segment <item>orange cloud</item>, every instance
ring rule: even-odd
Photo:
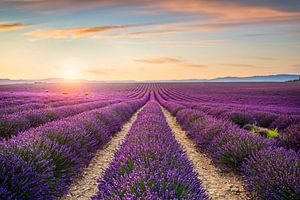
[[[98,75],[103,75],[107,74],[107,72],[102,70],[96,69],[92,69],[90,70],[86,70],[87,73]]]
[[[90,36],[97,33],[102,32],[121,29],[126,29],[132,27],[139,26],[137,25],[107,25],[109,26],[104,26],[84,27],[69,28],[61,29],[40,29],[25,33],[24,35],[32,37],[34,39],[50,39],[48,38],[58,39],[77,38],[81,37]]]
[[[34,10],[40,12],[51,12],[55,13],[60,10],[66,11],[90,9],[91,8],[98,8],[117,5],[124,5],[133,6],[134,11],[146,12],[154,14],[158,12],[164,12],[164,11],[185,13],[199,15],[206,15],[215,18],[230,20],[268,19],[273,18],[292,18],[296,17],[299,18],[299,12],[281,9],[282,7],[276,7],[270,2],[263,5],[255,4],[254,0],[251,4],[241,1],[227,0],[229,1],[216,0],[212,1],[206,0],[188,0],[184,1],[180,0],[143,0],[145,1],[137,0],[91,0],[87,1],[73,0],[62,0],[58,1],[40,0],[30,0],[14,1],[4,0],[4,5],[10,4],[21,10]],[[282,2],[283,7],[288,6],[289,2]]]
[[[29,26],[29,25],[21,23],[6,23],[4,24],[0,24],[0,31],[8,31],[20,29],[24,28]]]
[[[161,40],[159,41],[154,41],[153,43],[162,45],[171,46],[209,46],[220,45],[220,43],[223,43],[227,41],[225,40]]]
[[[173,30],[153,30],[149,31],[139,31],[126,33],[122,33],[104,34],[98,34],[93,37],[93,38],[102,39],[106,39],[123,38],[144,38],[154,36],[158,36],[170,34],[176,33],[179,31]]]
[[[201,67],[205,67],[206,65],[190,63],[178,58],[170,57],[161,56],[163,57],[157,57],[145,59],[138,59],[134,61],[148,64],[175,64],[180,66],[189,67],[197,68]]]
[[[94,38],[106,39],[123,38],[142,38],[160,35],[173,34],[185,32],[213,32],[222,31],[231,28],[249,25],[255,25],[259,24],[284,22],[286,21],[300,19],[300,12],[276,9],[270,6],[248,5],[244,3],[231,1],[225,1],[189,0],[185,1],[179,0],[148,0],[144,1],[134,0],[115,0],[109,1],[103,0],[79,1],[74,3],[72,0],[64,0],[54,3],[51,1],[41,0],[35,1],[29,0],[27,1],[18,2],[18,5],[28,8],[40,10],[71,9],[82,9],[110,6],[121,4],[134,5],[134,9],[131,12],[152,12],[148,14],[153,14],[165,12],[178,12],[184,14],[192,14],[201,18],[194,21],[188,21],[179,23],[155,24],[150,25],[151,30],[145,30],[126,33],[100,34],[99,33],[112,30],[132,28],[130,25],[112,26],[78,27],[80,28],[51,29],[42,29],[34,30],[25,34],[33,38],[34,40],[51,38],[60,39],[73,38],[71,39],[87,36],[91,36]]]
[[[272,7],[271,4],[269,6],[265,6],[257,5],[253,4],[249,5],[245,3],[232,1],[218,1],[196,0],[189,0],[185,1],[179,0],[163,0],[159,1],[156,1],[157,4],[154,3],[154,7],[172,12],[188,13],[201,16],[205,15],[212,19],[224,21],[246,21],[259,20],[263,21],[268,20],[296,19],[300,19],[300,12],[283,10],[278,9]]]
[[[172,63],[180,63],[183,61],[181,60],[176,58],[168,57],[156,57],[156,58],[140,59],[135,60],[136,62],[140,62],[150,64],[157,64]]]
[[[193,32],[218,32],[226,30],[232,28],[244,26],[264,24],[281,24],[285,23],[289,20],[294,20],[295,22],[296,18],[287,18],[281,17],[283,18],[266,18],[262,19],[256,18],[250,18],[246,20],[238,19],[233,20],[235,19],[216,18],[204,20],[198,20],[176,23],[160,24],[152,25],[152,28],[158,32],[158,30],[162,31],[163,30],[166,32],[170,33]],[[297,16],[300,21],[300,14],[293,17]]]
[[[207,65],[200,64],[186,63],[184,65],[185,67],[198,68],[207,67]]]
[[[265,21],[255,20],[246,21],[221,21],[211,20],[205,21],[201,20],[197,20],[189,22],[177,23],[157,24],[147,25],[151,30],[122,33],[95,34],[92,38],[101,39],[108,39],[129,38],[146,38],[158,36],[174,34],[178,34],[190,32],[218,32],[237,27],[269,23],[269,24],[281,22],[285,22],[285,19],[269,19]],[[201,44],[207,44],[216,41],[212,41],[206,40],[208,41],[201,41]]]
[[[230,67],[245,68],[263,68],[260,66],[258,66],[246,64],[220,64],[223,66]]]

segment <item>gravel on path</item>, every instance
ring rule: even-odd
[[[98,190],[98,185],[97,181],[104,173],[106,169],[112,161],[114,159],[114,155],[117,151],[122,143],[132,124],[135,121],[138,114],[142,109],[141,107],[130,119],[127,123],[125,123],[120,131],[114,135],[111,139],[103,148],[98,150],[88,166],[84,169],[83,173],[76,178],[71,185],[68,194],[59,199],[62,200],[83,200],[90,199],[92,196],[97,194]]]
[[[181,145],[186,153],[190,161],[193,163],[195,172],[198,174],[199,179],[209,195],[214,199],[218,200],[222,199],[233,200],[241,200],[248,199],[242,181],[240,177],[232,173],[224,173],[219,169],[215,167],[210,159],[204,154],[196,150],[195,144],[192,140],[187,137],[186,133],[182,130],[180,126],[176,121],[176,120],[166,109],[162,108],[163,111],[169,125],[171,127],[176,139]]]

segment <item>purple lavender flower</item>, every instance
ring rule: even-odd
[[[294,124],[283,130],[283,131],[279,136],[279,144],[289,149],[294,149],[296,152],[300,150],[300,124]]]
[[[252,197],[258,199],[287,199],[294,200],[299,199],[300,193],[300,159],[299,155],[295,152],[291,150],[287,150],[283,148],[268,148],[257,152],[250,156],[242,166],[243,174],[247,189]]]
[[[149,102],[143,110],[139,114],[136,120],[132,126],[124,142],[119,150],[115,155],[115,158],[106,171],[103,178],[99,180],[99,191],[97,196],[92,199],[208,199],[195,173],[193,172],[193,168],[180,146],[174,137],[171,130],[168,125],[164,116],[157,103]]]
[[[108,142],[113,134],[120,129],[123,123],[129,119],[137,109],[143,105],[148,99],[147,95],[142,98],[122,103],[114,104],[107,107],[87,112],[59,121],[48,123],[42,126],[28,130],[6,141],[0,142],[0,197],[6,199],[53,199],[66,193],[75,174],[80,173],[83,167],[87,165],[97,149],[101,147]]]

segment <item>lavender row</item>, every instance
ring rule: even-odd
[[[42,124],[52,121],[64,118],[65,117],[77,114],[86,111],[103,107],[111,104],[121,102],[118,100],[112,100],[110,101],[103,101],[88,103],[79,104],[79,105],[64,106],[56,108],[36,109],[8,115],[2,115],[0,119],[0,137],[7,138],[17,134],[28,129],[32,127],[36,127]]]
[[[300,115],[300,110],[298,107],[287,105],[289,104],[281,105],[261,105],[257,104],[253,105],[245,103],[233,103],[229,101],[230,102],[218,102],[210,101],[205,99],[199,100],[193,99],[190,95],[186,94],[185,95],[181,93],[175,92],[161,88],[162,92],[166,95],[174,100],[179,101],[187,101],[191,103],[196,103],[200,106],[215,107],[219,107],[228,109],[243,110],[249,110],[253,111],[258,110],[263,110],[264,112],[268,112],[272,113],[281,114]],[[208,94],[206,95],[210,95],[212,94]]]
[[[173,135],[160,108],[156,102],[150,101],[140,113],[131,128],[124,142],[116,154],[114,160],[105,172],[103,179],[99,180],[99,192],[93,199],[168,199],[208,199],[200,182],[197,178],[197,174],[193,172],[193,167]]]
[[[243,176],[249,194],[252,198],[263,199],[297,199],[300,194],[300,171],[299,167],[300,163],[300,158],[299,154],[292,150],[286,150],[285,148],[277,147],[273,140],[263,138],[245,131],[234,125],[230,122],[225,120],[217,119],[197,110],[187,109],[173,103],[171,104],[161,99],[160,101],[176,118],[183,129],[187,131],[189,137],[195,141],[197,149],[207,154],[212,159],[214,163],[222,168],[222,169],[239,173]]]
[[[30,103],[47,103],[63,101],[63,99],[57,100],[54,98],[50,100],[43,100],[39,98],[35,98],[33,101],[33,99],[29,99],[23,100],[25,99],[19,99],[19,97],[15,97],[15,98],[5,100],[1,100],[0,103],[0,108],[3,109],[8,107],[19,106]]]
[[[18,106],[30,103],[44,103],[48,104],[49,103],[53,103],[64,102],[66,98],[66,96],[61,94],[38,93],[32,93],[34,92],[29,93],[17,92],[18,93],[9,94],[6,92],[0,92],[0,96],[2,97],[0,100],[0,108],[3,108],[11,106]],[[73,96],[68,96],[69,100],[77,100],[82,97],[75,96],[71,95]]]
[[[10,92],[0,91],[0,115],[9,114],[26,110],[46,108],[63,106],[70,105],[74,105],[80,103],[85,103],[94,101],[105,100],[113,100],[120,99],[125,100],[125,99],[129,100],[137,97],[140,93],[144,93],[146,91],[139,90],[137,93],[133,90],[127,90],[125,87],[122,91],[122,93],[120,89],[118,92],[109,90],[99,94],[99,89],[95,92],[81,92],[83,91],[70,93],[66,92],[50,92],[52,93],[44,92],[23,92],[25,91]],[[125,94],[132,94],[128,99]],[[124,89],[127,92],[123,92]],[[81,89],[85,90],[84,88]],[[134,89],[134,87],[131,88]]]
[[[182,104],[182,107],[187,107],[199,110],[201,110],[206,113],[215,117],[231,121],[237,124],[242,128],[249,131],[254,133],[259,134],[265,137],[273,137],[277,140],[279,145],[287,148],[291,148],[297,151],[300,149],[300,117],[292,117],[288,115],[277,115],[263,112],[259,111],[249,112],[248,111],[240,112],[230,110],[226,112],[221,107],[209,107],[209,108],[201,106],[203,104],[187,103],[180,101],[173,101],[178,104]],[[169,101],[171,97],[159,92],[159,94]],[[266,129],[259,127],[268,127],[270,130]],[[280,133],[277,133],[279,129]]]
[[[300,92],[299,88],[299,84],[281,83],[199,83],[195,84],[191,83],[185,84],[160,84],[161,88],[165,88],[169,91],[172,91],[176,93],[176,97],[179,94],[183,94],[183,96],[188,96],[194,99],[199,102],[231,103],[237,104],[241,104],[267,106],[285,106],[298,107],[298,109],[300,105],[299,98]]]
[[[77,105],[63,106],[56,108],[42,109],[26,111],[9,115],[5,115],[1,116],[0,121],[0,137],[8,138],[21,132],[33,127],[37,127],[38,126],[48,122],[53,121],[78,114],[87,111],[99,108],[122,101],[123,100],[118,100],[98,101],[94,102],[79,104]],[[147,93],[141,93],[135,98],[138,99],[142,97]],[[124,101],[128,101],[129,99],[125,98]]]
[[[71,100],[57,101],[52,103],[42,102],[43,101],[32,103],[28,103],[15,106],[10,106],[2,108],[0,108],[0,114],[2,115],[6,114],[10,114],[27,110],[40,109],[50,108],[54,108],[62,106],[73,105],[84,103],[95,102],[95,101],[104,100],[109,100],[107,99],[80,99],[76,100]]]
[[[286,115],[278,116],[270,115],[266,115],[262,112],[257,111],[257,119],[261,120],[256,121],[250,114],[233,111],[229,111],[228,113],[224,113],[223,109],[219,108],[210,107],[210,110],[214,110],[216,112],[209,112],[208,108],[199,106],[202,104],[197,104],[187,103],[180,101],[168,101],[168,105],[172,107],[174,103],[176,108],[173,112],[177,109],[181,109],[186,107],[194,109],[200,110],[221,120],[231,121],[238,125],[245,130],[259,134],[265,137],[270,137],[268,133],[275,133],[279,135],[272,136],[277,142],[278,146],[284,147],[288,149],[292,149],[296,151],[300,151],[300,124],[298,118],[292,118]],[[158,92],[159,97],[165,100],[169,100],[170,96],[166,96],[164,93]],[[270,130],[262,129],[256,126],[267,126],[267,124],[272,124],[267,128],[275,129],[275,131]],[[277,129],[281,132],[278,134]],[[282,128],[285,127],[285,129]]]
[[[96,92],[98,93],[92,93],[86,92],[82,94],[80,93],[74,93],[70,94],[66,92],[67,93],[46,93],[26,92],[21,92],[19,91],[12,94],[11,94],[7,92],[0,92],[0,108],[2,109],[10,107],[19,106],[25,106],[25,104],[28,104],[41,103],[53,106],[53,107],[58,106],[62,106],[63,104],[68,105],[70,101],[70,106],[73,100],[74,101],[74,105],[77,101],[82,101],[82,104],[86,99],[93,100],[103,100],[119,98],[123,98],[124,94],[122,93],[116,93],[112,91],[111,91],[103,93]]]
[[[225,104],[217,105],[210,105],[206,103],[196,103],[194,102],[184,103],[187,102],[181,99],[178,99],[178,96],[172,95],[162,91],[162,95],[169,100],[175,100],[187,107],[201,110],[209,114],[220,117],[227,118],[231,120],[242,127],[248,124],[255,124],[258,126],[266,128],[282,130],[286,128],[291,125],[298,124],[300,123],[300,113],[295,112],[294,108],[285,107],[284,109],[286,114],[278,114],[273,111],[269,110],[263,106],[260,106],[258,110],[257,107],[251,108],[251,106],[246,106],[242,107],[238,105],[235,106],[233,105],[230,106]],[[184,99],[188,100],[188,96]],[[296,114],[290,114],[294,112]]]
[[[9,106],[2,108],[0,108],[0,115],[8,114],[12,114],[12,113],[24,111],[29,110],[38,109],[55,108],[63,106],[68,106],[80,104],[85,103],[90,103],[103,100],[112,100],[112,98],[109,98],[104,96],[102,97],[91,97],[93,98],[88,97],[75,99],[71,99],[55,101],[47,101],[45,100],[35,101],[31,103],[26,103],[19,105],[13,106]],[[121,98],[123,100],[127,99],[129,100],[137,97],[142,93],[137,93],[133,95],[132,94],[131,98]],[[120,98],[113,98],[113,100],[120,99]]]
[[[228,108],[220,106],[203,106],[200,104],[189,104],[189,105],[184,103],[184,105],[188,105],[188,107],[195,109],[201,110],[211,115],[230,119],[235,123],[242,127],[249,124],[254,124],[258,126],[266,128],[282,130],[286,128],[291,125],[298,124],[300,123],[300,115],[280,114],[276,114],[273,112],[266,111],[262,108],[258,110],[244,109],[232,108]]]
[[[100,148],[109,141],[113,134],[120,130],[121,126],[147,101],[147,97],[138,100],[122,103],[114,104],[106,107],[86,113],[80,114],[68,119],[50,123],[38,128],[29,130],[21,135],[8,141],[3,141],[0,145],[0,195],[1,199],[53,199],[66,193],[73,179],[74,175],[81,172],[83,168],[87,165],[95,153],[96,149]]]
[[[283,147],[287,149],[292,149],[296,151],[296,152],[300,150],[300,124],[296,123],[291,125],[287,128],[282,131],[278,136],[274,137],[274,140],[276,140],[276,145],[280,147]],[[171,101],[167,101],[163,99],[161,95],[158,95],[158,99],[159,98],[161,102],[166,102],[164,105],[168,108],[171,113],[175,116],[178,110],[184,109],[188,107],[189,106],[185,106],[185,103],[180,102],[181,104],[175,101],[175,102]],[[207,116],[204,118],[210,118],[215,119],[217,117],[218,121],[222,121],[226,122],[226,126],[230,127],[233,125],[231,120],[228,118],[223,118],[216,115],[217,116],[212,116],[205,112],[201,111],[201,109],[197,109],[194,111],[198,110],[202,115]],[[242,132],[249,134],[256,134],[248,131],[248,130],[239,128]],[[238,128],[238,127],[234,125],[235,128]],[[263,138],[260,139],[264,139],[264,136]]]

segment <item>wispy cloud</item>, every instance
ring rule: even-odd
[[[249,64],[238,64],[235,63],[231,64],[219,64],[222,66],[231,67],[246,68],[262,68],[262,66],[251,65]]]
[[[193,0],[181,1],[183,0],[147,0],[143,1],[139,0],[91,0],[87,1],[73,0],[62,0],[58,1],[40,0],[2,0],[0,4],[1,5],[6,8],[14,7],[20,10],[28,10],[40,12],[54,12],[60,10],[68,11],[77,10],[81,10],[93,8],[98,8],[110,6],[117,6],[124,5],[131,6],[138,10],[145,10],[153,13],[169,11],[170,12],[176,12],[193,14],[198,15],[204,15],[226,19],[244,19],[244,20],[256,18],[256,19],[286,17],[292,17],[299,16],[299,11],[300,3],[295,3],[295,0],[291,3],[276,1],[262,1],[256,1],[234,0],[221,1]]]
[[[20,29],[25,28],[29,26],[30,26],[30,25],[22,23],[1,23],[0,21],[0,31],[10,31]]]
[[[172,64],[185,67],[189,67],[196,68],[205,67],[206,65],[191,63],[188,62],[184,60],[179,58],[172,57],[160,56],[162,57],[157,57],[142,59],[137,59],[134,61],[147,64]]]
[[[97,69],[91,69],[84,71],[90,74],[99,75],[103,75],[107,74],[107,72],[103,70]]]
[[[155,58],[139,59],[135,60],[136,62],[140,62],[150,64],[158,64],[173,63],[182,63],[183,61],[177,58],[167,57],[155,57]]]
[[[285,34],[292,36],[300,36],[300,30],[294,30],[296,31],[291,31]]]
[[[295,64],[290,66],[296,69],[298,69],[298,70],[300,74],[300,64]]]
[[[6,0],[5,2],[13,7],[18,7],[20,10],[25,9],[41,11],[55,11],[58,9],[69,11],[76,10],[83,10],[93,8],[104,8],[109,5],[111,8],[126,5],[127,12],[136,14],[137,11],[144,12],[150,12],[151,15],[162,14],[168,14],[173,15],[178,12],[183,18],[191,15],[194,17],[182,22],[171,22],[165,23],[158,21],[150,25],[139,25],[140,29],[136,30],[126,31],[132,27],[138,27],[135,25],[112,25],[104,26],[82,27],[55,29],[40,29],[34,30],[25,34],[33,40],[48,39],[73,39],[83,37],[89,37],[99,39],[138,38],[146,38],[155,37],[163,35],[188,33],[189,32],[218,32],[230,30],[244,26],[254,26],[268,24],[282,24],[288,21],[295,21],[300,20],[300,11],[296,11],[292,9],[283,9],[282,6],[273,6],[275,5],[249,3],[242,1],[217,1],[195,0],[181,1],[183,0],[148,0],[144,1],[136,0],[114,0],[110,1],[106,0],[92,0],[88,1],[70,0],[62,0],[57,2],[42,0],[36,0],[14,1],[13,2]],[[104,33],[105,31],[124,30],[123,32],[111,33]],[[255,34],[245,34],[245,36],[263,36]]]
[[[258,56],[254,58],[257,58],[255,59],[266,61],[273,61],[277,59],[273,57],[271,57]]]
[[[264,24],[267,23],[271,24],[275,24],[279,22],[284,23],[286,19],[270,19],[263,21],[256,19],[244,21],[233,20],[235,21],[211,20],[197,20],[185,22],[154,24],[149,24],[144,26],[140,26],[141,31],[126,32],[118,33],[100,33],[96,34],[91,38],[102,39],[124,39],[122,38],[131,39],[136,39],[151,38],[165,36],[173,34],[183,34],[193,32],[220,32],[228,30],[232,30],[234,28],[238,28],[244,26],[256,26],[260,24]],[[263,36],[268,36],[272,33],[251,33],[249,34],[243,34],[242,36],[252,37]],[[205,45],[214,43],[218,42],[215,40],[201,40],[201,45],[205,44]],[[147,25],[147,30],[144,29]],[[193,41],[189,43],[193,43]]]
[[[147,70],[143,67],[138,67],[140,68],[136,69],[142,72],[146,72]]]
[[[184,66],[186,67],[197,68],[201,68],[206,67],[209,65],[198,64],[188,63],[184,63],[183,67]]]
[[[299,12],[293,11],[288,11],[283,9],[277,8],[271,5],[261,5],[253,3],[249,4],[242,1],[217,1],[195,0],[189,0],[188,2],[180,0],[164,0],[159,2],[158,6],[170,11],[176,12],[198,14],[206,14],[222,20],[242,20],[244,21],[256,19],[265,20],[275,19],[290,18],[299,18]]]
[[[138,12],[147,12],[151,15],[171,13],[180,13],[182,17],[190,15],[197,17],[204,22],[202,27],[199,28],[210,30],[226,26],[226,27],[230,26],[246,25],[250,23],[267,23],[277,21],[300,19],[300,2],[296,6],[291,3],[275,1],[276,3],[269,1],[262,3],[258,1],[230,0],[226,1],[188,0],[186,1],[178,0],[147,0],[143,1],[137,0],[91,0],[87,1],[73,0],[50,1],[46,0],[4,0],[0,2],[0,7],[23,11],[30,11],[54,13],[57,14],[57,11],[71,12],[75,10],[79,10],[84,11],[92,8],[97,9],[105,8],[108,6],[111,8],[125,5],[129,12],[135,13]]]
[[[194,40],[190,39],[192,40],[160,40],[154,41],[151,43],[155,44],[163,45],[168,46],[203,46],[207,47],[211,46],[220,45],[222,43],[226,42],[226,40]],[[148,41],[150,44],[151,42],[152,41]]]
[[[57,39],[64,39],[71,38],[71,39],[89,36],[91,36],[97,33],[108,31],[117,30],[127,29],[133,27],[140,26],[138,25],[107,25],[103,26],[83,27],[68,28],[60,29],[40,29],[34,30],[30,32],[24,33],[24,35],[29,36],[33,39],[39,40],[40,39],[50,39],[48,38]]]
[[[169,34],[177,33],[177,31],[175,30],[151,30],[147,31],[139,31],[124,33],[120,33],[102,34],[98,34],[93,37],[93,38],[102,39],[106,39],[123,38],[146,38],[154,36],[168,35]]]

